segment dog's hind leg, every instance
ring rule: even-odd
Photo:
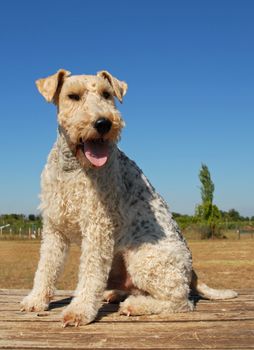
[[[190,283],[192,267],[191,266],[191,260],[188,256],[188,252],[185,248],[180,246],[178,252],[175,246],[174,251],[170,251],[170,248],[165,245],[163,246],[144,245],[137,250],[129,252],[127,262],[127,268],[135,287],[148,295],[132,296],[128,297],[120,306],[120,312],[124,314],[131,314],[133,315],[166,313],[185,312],[193,310],[193,304],[189,299]]]
[[[145,296],[146,295],[136,295],[138,296],[130,295],[124,302],[120,303],[119,313],[127,316],[159,314],[168,314],[178,312],[185,312],[192,311],[194,307],[193,303],[190,301],[185,299],[176,303],[171,300],[159,300],[149,295]]]

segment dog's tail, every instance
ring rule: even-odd
[[[192,272],[191,291],[195,294],[197,294],[202,297],[206,299],[215,300],[219,300],[236,298],[238,295],[238,293],[232,290],[227,289],[223,289],[219,290],[220,289],[214,289],[209,287],[205,284],[201,282],[199,282],[198,278],[194,270]]]

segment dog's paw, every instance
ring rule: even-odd
[[[40,296],[37,296],[33,294],[30,294],[24,298],[21,303],[21,306],[20,311],[25,312],[23,311],[32,312],[38,312],[48,310],[49,302],[49,300]]]
[[[95,319],[97,312],[86,310],[83,309],[82,305],[81,305],[77,303],[71,303],[70,305],[66,307],[62,314],[62,327],[66,327],[70,325],[75,325],[73,326],[77,327],[82,324],[83,325],[89,324],[90,323]]]
[[[133,303],[133,298],[128,297],[125,301],[120,303],[119,313],[120,315],[131,316],[135,316],[145,314],[144,310],[142,310],[142,305],[136,305],[134,301]]]
[[[108,303],[118,303],[124,300],[128,295],[129,294],[123,291],[117,290],[106,290],[103,295],[103,300]]]

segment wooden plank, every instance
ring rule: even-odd
[[[194,322],[162,322],[154,321],[132,322],[133,321],[125,322],[97,322],[77,328],[73,327],[68,327],[63,329],[59,323],[55,322],[10,322],[0,321],[0,334],[5,335],[9,332],[14,332],[18,333],[23,331],[28,332],[40,332],[45,329],[49,333],[67,334],[75,332],[75,334],[80,331],[88,333],[109,333],[113,331],[117,334],[121,332],[127,336],[130,332],[140,334],[145,334],[155,330],[158,333],[164,333],[168,334],[173,333],[176,331],[206,331],[207,329],[215,331],[219,333],[224,332],[228,329],[234,327],[239,333],[248,329],[253,331],[254,327],[254,320],[247,321],[239,320],[234,322],[228,321],[219,322],[213,321],[202,321],[198,323]]]
[[[230,304],[223,305],[217,304],[213,305],[213,304],[209,305],[199,304],[196,308],[194,312],[194,317],[193,312],[186,314],[181,314],[181,316],[174,315],[174,317],[178,319],[182,317],[189,319],[190,318],[195,318],[196,313],[201,314],[203,318],[206,313],[212,314],[225,313],[229,314],[230,313],[243,313],[249,317],[254,317],[254,301],[249,301],[245,303],[241,302]],[[5,303],[0,305],[0,310],[2,317],[10,312],[14,313],[19,312],[19,307],[20,309],[19,303]],[[114,305],[110,306],[106,305],[101,309],[100,314],[102,316],[109,316],[114,313],[118,313],[118,305]],[[63,309],[65,305],[56,304],[58,308],[51,309],[48,313],[48,311],[44,312],[45,316],[51,314],[60,314]],[[23,317],[26,313],[22,313],[21,316]]]
[[[197,306],[201,304],[205,304],[209,305],[214,304],[212,305],[221,304],[230,304],[237,303],[240,301],[247,302],[245,301],[250,301],[250,302],[254,301],[254,295],[248,294],[243,295],[241,294],[236,298],[229,300],[218,300],[220,301],[215,300],[211,301],[212,300],[204,300],[200,299],[197,304]],[[13,302],[20,303],[24,296],[28,295],[27,294],[21,295],[12,295],[14,294],[6,295],[2,294],[1,296],[0,294],[0,304],[5,303]],[[61,294],[63,295],[55,295],[54,299],[52,300],[55,302],[60,302],[61,300],[68,299],[63,303],[67,303],[72,294],[65,294],[67,295]]]
[[[216,310],[223,310],[223,309],[227,310],[244,308],[248,307],[248,310],[252,310],[254,306],[254,297],[247,299],[238,298],[231,301],[209,301],[201,300],[197,302],[195,306],[195,310],[201,311],[205,310],[209,311]],[[19,305],[23,297],[18,296],[18,297],[9,296],[4,298],[4,300],[0,301],[0,309],[5,309],[9,307],[19,309]],[[71,300],[70,296],[65,298],[53,300],[50,304],[52,310],[59,307],[63,307],[69,304]],[[103,307],[106,311],[111,309],[115,310],[117,306],[116,304],[107,304],[105,303]]]
[[[140,322],[153,321],[155,320],[159,322],[184,322],[215,321],[229,321],[233,322],[239,320],[254,320],[254,311],[244,310],[234,311],[219,311],[211,313],[209,312],[200,312],[196,311],[188,313],[165,315],[138,316],[132,317],[128,317],[120,315],[116,312],[104,313],[100,312],[98,319],[99,322]],[[39,313],[37,317],[37,313],[23,313],[19,311],[1,311],[1,319],[7,322],[21,322],[25,321],[30,322],[48,322],[50,321],[59,322],[62,309],[59,309],[54,311]]]
[[[208,329],[204,329],[200,331],[198,330],[176,332],[160,333],[155,331],[148,333],[141,333],[132,332],[127,335],[126,333],[91,333],[85,330],[70,333],[62,332],[60,334],[45,332],[30,332],[24,331],[19,334],[13,332],[6,335],[4,343],[5,348],[11,348],[16,349],[20,347],[41,348],[39,347],[54,348],[79,348],[83,349],[92,348],[105,348],[103,349],[116,348],[144,349],[151,348],[156,349],[160,348],[175,349],[205,349],[209,348],[230,349],[238,349],[248,348],[253,349],[254,336],[252,330],[246,330],[236,334],[235,329],[228,329],[227,332],[218,332]]]
[[[254,320],[254,308],[252,303],[251,308],[247,303],[245,306],[241,304],[241,306],[232,308],[223,306],[221,308],[211,309],[206,309],[202,310],[201,307],[193,312],[167,315],[136,316],[128,318],[128,317],[118,314],[118,305],[106,305],[101,310],[98,317],[100,322],[110,322],[114,321],[119,322],[129,322],[130,320],[134,322],[144,322],[148,320],[155,320],[167,322],[186,322],[190,321],[194,322],[203,321],[217,321],[228,320],[232,322],[238,320]],[[44,322],[53,321],[58,322],[60,319],[61,312],[63,308],[58,308],[38,314],[36,313],[24,313],[19,311],[19,305],[10,305],[9,309],[1,306],[1,319],[5,319],[8,322],[26,321],[29,322]]]

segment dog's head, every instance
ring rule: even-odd
[[[56,104],[58,109],[58,122],[66,136],[69,144],[71,148],[75,153],[82,165],[94,167],[101,167],[107,162],[111,145],[119,140],[121,131],[124,125],[123,121],[120,114],[115,105],[114,96],[121,102],[127,90],[127,84],[117,79],[106,71],[99,72],[96,76],[86,75],[71,76],[71,72],[62,69],[53,75],[46,78],[37,80],[36,83],[39,91],[48,102],[52,102]]]

